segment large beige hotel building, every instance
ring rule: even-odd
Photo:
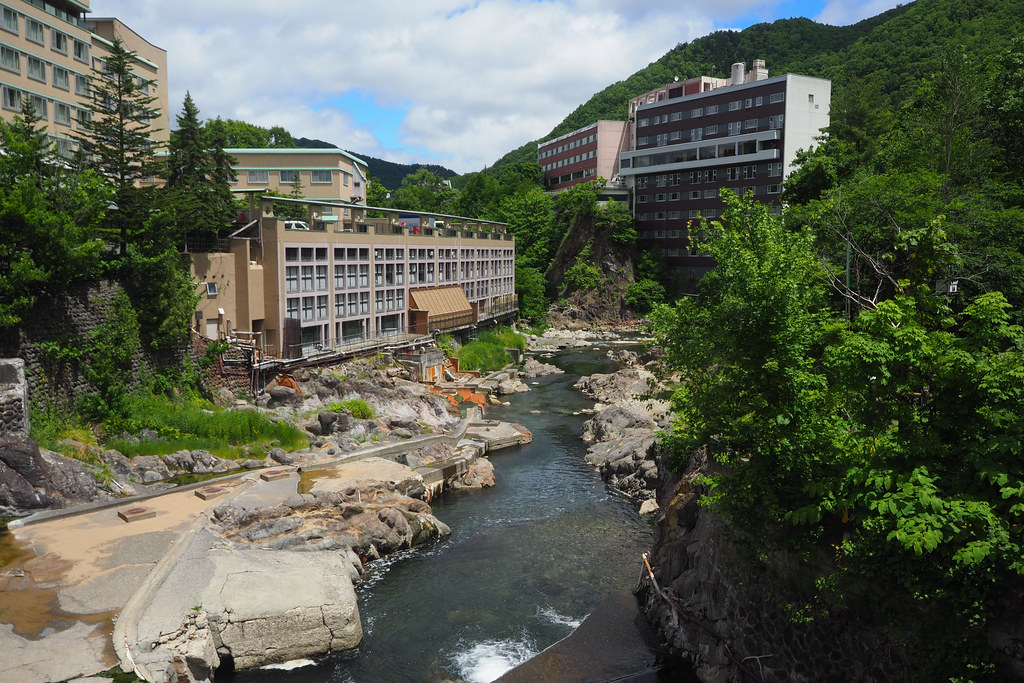
[[[21,112],[23,103],[27,98],[45,123],[47,131],[61,152],[70,152],[74,145],[74,135],[89,121],[90,83],[95,70],[102,71],[104,57],[115,37],[137,55],[132,69],[159,109],[159,115],[151,122],[156,142],[166,142],[169,138],[168,112],[169,106],[166,81],[167,61],[166,51],[153,45],[116,19],[87,17],[90,0],[2,0],[0,4],[0,116],[9,119]]]
[[[261,359],[302,357],[327,351],[369,347],[409,336],[464,330],[512,316],[516,309],[514,282],[514,240],[504,224],[466,218],[365,207],[368,174],[366,162],[340,149],[230,149],[238,179],[232,189],[253,198],[229,235],[199,250],[187,246],[201,299],[196,315],[196,330],[206,337],[250,341]],[[136,57],[132,70],[160,110],[152,124],[156,143],[169,141],[167,54],[116,19],[89,17],[89,0],[0,0],[0,115],[8,119],[21,112],[24,100],[30,100],[60,152],[71,152],[76,134],[89,121],[90,79],[103,70],[103,59],[116,36]],[[297,188],[302,200],[258,199],[267,191],[289,195]],[[274,208],[300,212],[299,220],[279,219]]]

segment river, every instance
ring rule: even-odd
[[[330,657],[315,664],[290,670],[241,672],[228,679],[239,683],[290,682],[416,683],[442,671],[472,682],[492,681],[509,669],[569,634],[613,589],[634,587],[641,568],[640,554],[651,546],[651,522],[637,515],[635,502],[608,488],[593,468],[582,460],[587,448],[578,435],[592,403],[571,386],[582,375],[616,370],[618,366],[605,357],[607,345],[563,351],[550,360],[567,373],[529,380],[532,391],[511,397],[511,405],[488,407],[486,417],[525,424],[533,434],[533,443],[492,453],[497,483],[492,489],[449,492],[431,504],[435,515],[452,527],[452,537],[431,546],[409,550],[370,564],[367,577],[356,586],[365,637],[359,649]]]

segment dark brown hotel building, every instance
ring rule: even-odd
[[[762,60],[756,60],[749,75],[742,64],[733,65],[732,79],[701,77],[668,85],[630,100],[629,138],[620,156],[619,172],[633,192],[633,214],[640,239],[661,249],[671,267],[693,283],[714,266],[713,260],[689,248],[688,227],[700,217],[712,219],[720,216],[723,205],[718,192],[724,187],[743,194],[751,190],[757,200],[771,204],[775,211],[781,211],[780,189],[798,150],[810,148],[829,122],[830,80],[790,74],[769,78]]]

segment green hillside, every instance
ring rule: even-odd
[[[754,25],[742,31],[717,31],[688,43],[679,44],[660,59],[619,82],[610,85],[576,108],[545,137],[525,144],[502,157],[486,172],[497,178],[508,164],[536,161],[537,142],[564,134],[602,119],[624,120],[628,99],[673,80],[701,75],[728,76],[732,62],[765,59],[770,74],[798,73],[832,79],[835,98],[842,97],[843,86],[854,77],[880,90],[894,109],[902,104],[922,79],[938,71],[941,56],[958,44],[979,58],[999,51],[1024,30],[1024,0],[918,0],[844,28],[820,24],[807,19],[788,19]]]

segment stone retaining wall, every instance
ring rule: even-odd
[[[0,436],[17,435],[29,435],[29,425],[28,392],[25,372],[25,364],[22,359],[0,359]]]
[[[40,299],[35,307],[15,329],[0,330],[0,358],[16,358],[24,361],[24,371],[27,388],[26,409],[33,404],[66,403],[95,390],[80,371],[67,363],[55,361],[41,344],[45,342],[65,342],[81,337],[104,322],[111,303],[122,289],[119,283],[110,280],[75,284],[66,292],[46,300]],[[142,349],[134,357],[131,374],[136,379],[143,370],[153,371],[181,365],[190,355],[195,359],[194,351],[189,348],[162,353],[152,353]]]

